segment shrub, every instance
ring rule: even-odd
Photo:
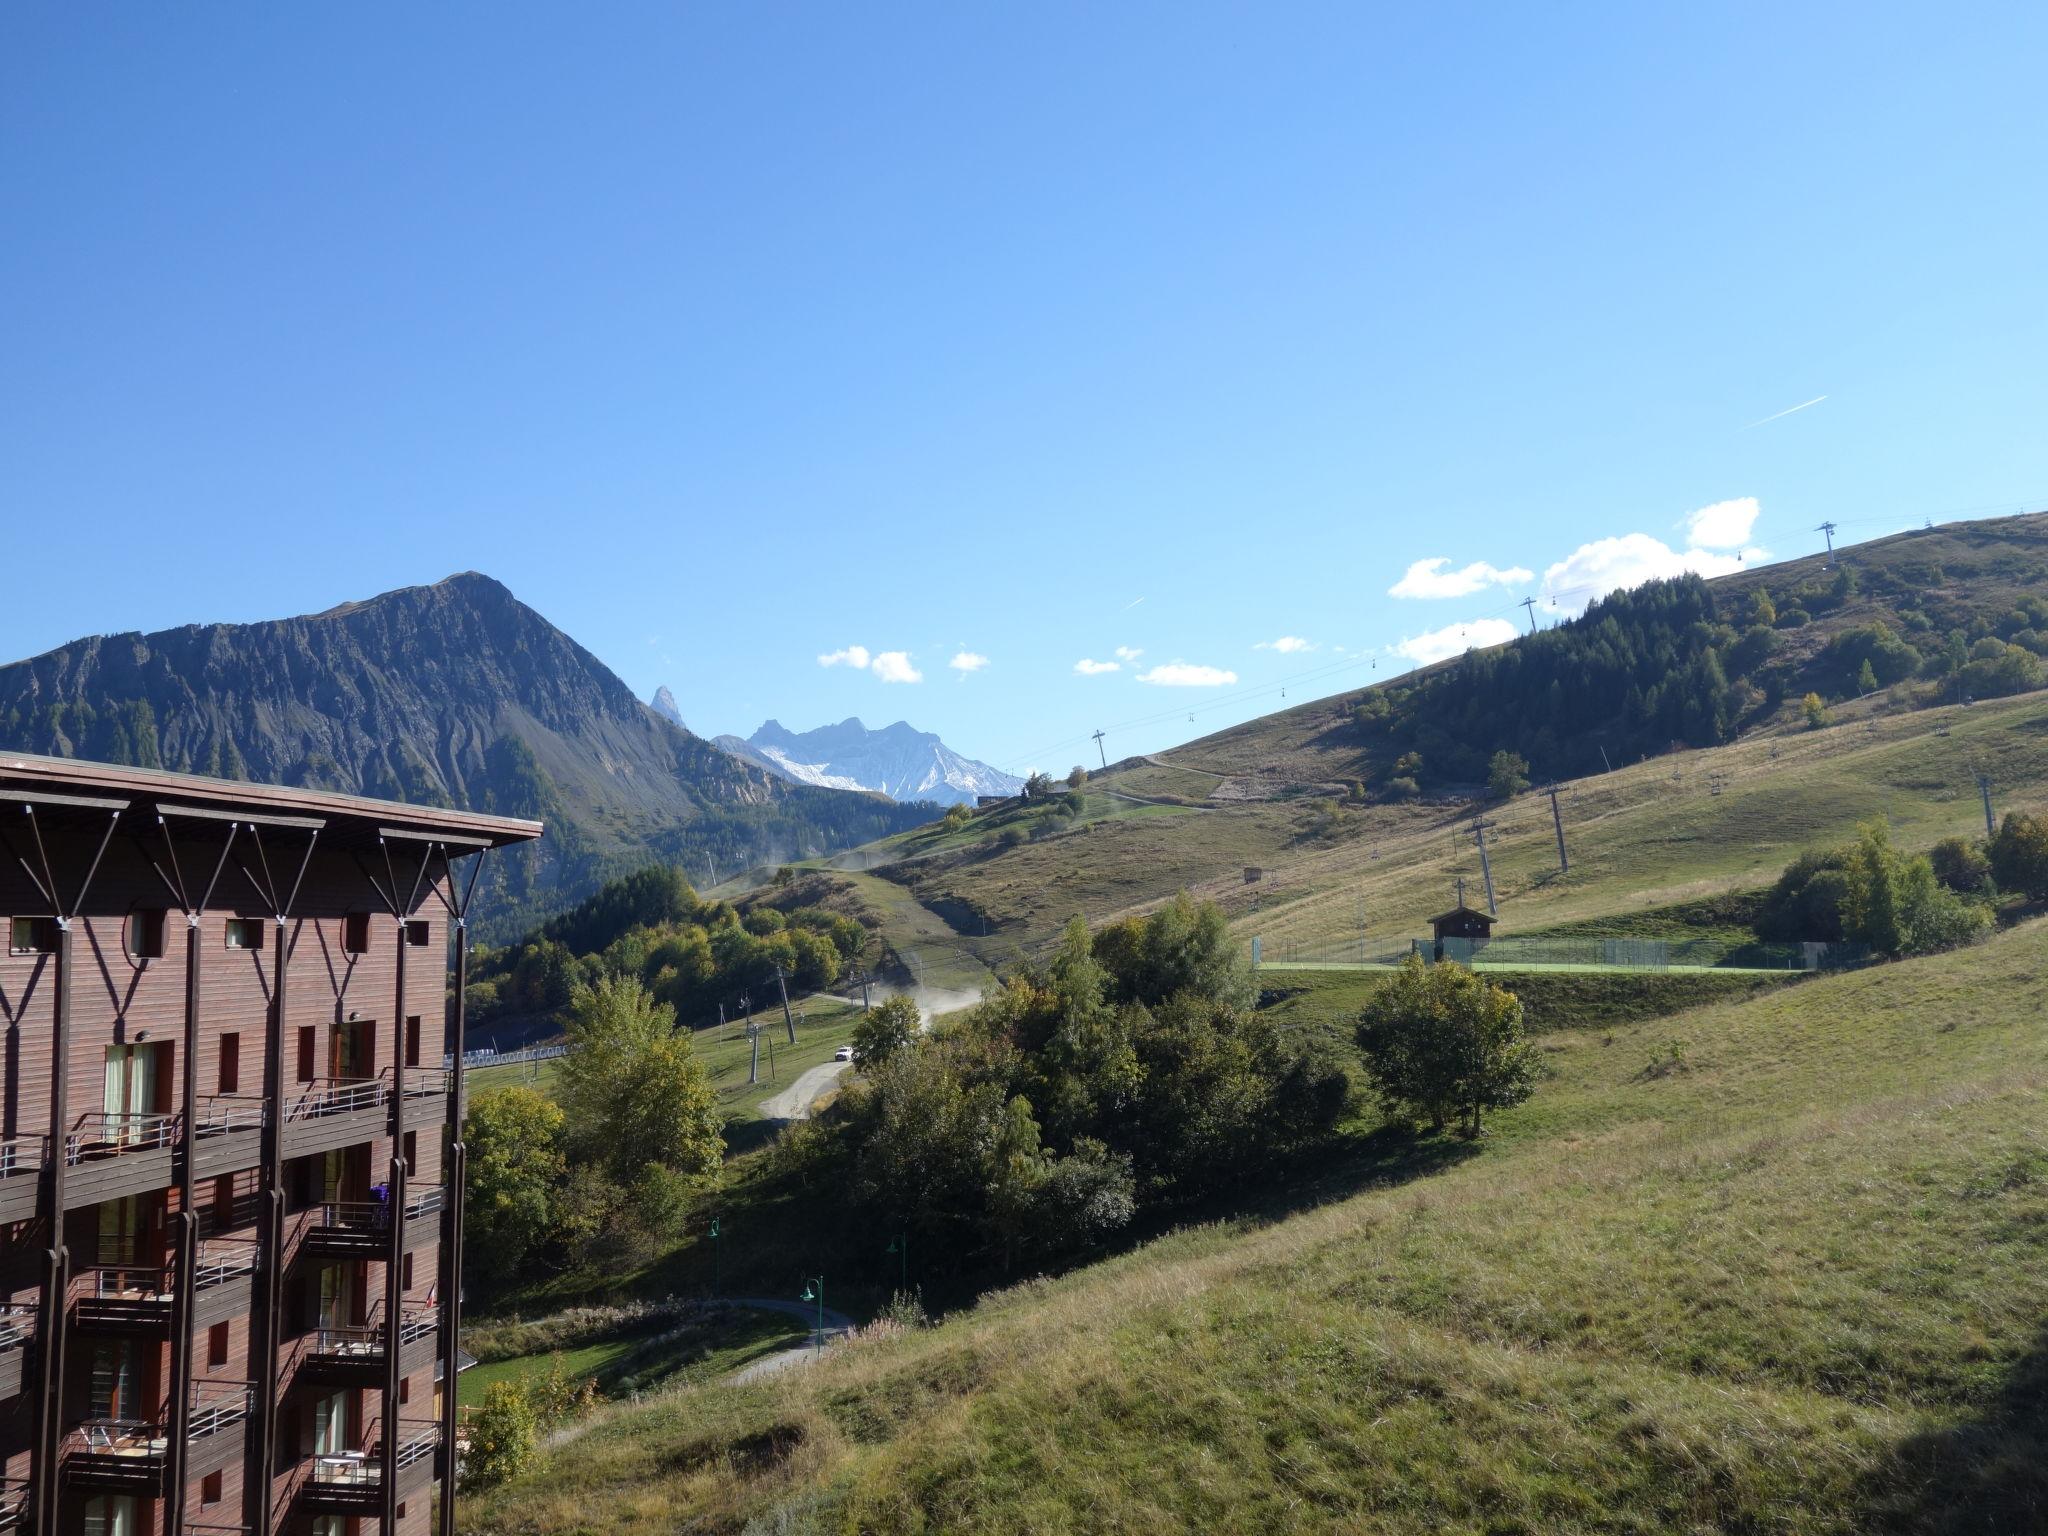
[[[1829,723],[1829,712],[1820,696],[1814,692],[1807,692],[1801,702],[1801,710],[1808,729],[1821,729]]]
[[[2048,816],[2019,813],[2008,813],[1988,847],[1989,870],[2001,889],[2022,893],[2032,900],[2048,899]]]
[[[1968,894],[1982,891],[1991,877],[1991,866],[1983,845],[1975,840],[1952,836],[1939,842],[1930,851],[1929,858],[1936,880],[1951,891]]]
[[[910,1044],[920,1029],[921,1017],[916,1003],[908,997],[901,995],[887,999],[867,1011],[856,1025],[852,1037],[853,1060],[858,1068],[865,1071],[877,1065]]]
[[[1518,753],[1504,750],[1494,752],[1489,764],[1488,783],[1489,792],[1495,799],[1506,799],[1529,788],[1529,763]]]
[[[541,1425],[542,1413],[523,1383],[509,1380],[490,1383],[469,1425],[469,1446],[462,1460],[462,1481],[467,1486],[480,1489],[504,1483],[526,1468],[535,1454]]]

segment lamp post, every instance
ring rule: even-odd
[[[816,1348],[822,1353],[824,1329],[824,1308],[825,1285],[824,1276],[821,1274],[807,1281],[800,1299],[806,1301],[815,1301],[817,1305]]]
[[[722,1272],[720,1239],[721,1235],[720,1218],[714,1216],[711,1221],[708,1234],[712,1244],[714,1257],[714,1297],[722,1295]]]
[[[899,1291],[907,1295],[907,1254],[908,1248],[907,1231],[894,1236],[885,1252],[899,1256]]]

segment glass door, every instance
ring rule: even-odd
[[[107,1047],[103,1093],[103,1111],[107,1119],[104,1139],[119,1146],[133,1145],[148,1138],[148,1121],[157,1111],[162,1046],[155,1044],[117,1045]]]
[[[85,1508],[84,1536],[138,1536],[139,1529],[137,1498],[129,1495],[100,1495],[89,1500]]]

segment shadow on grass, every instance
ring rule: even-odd
[[[1980,1415],[1965,1422],[1910,1437],[1897,1447],[1891,1461],[1873,1476],[1867,1503],[1870,1529],[1935,1536],[1985,1536],[2048,1531],[2048,1330],[2043,1330],[2031,1351],[2012,1370],[1999,1394]]]

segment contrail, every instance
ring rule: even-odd
[[[1128,611],[1145,601],[1145,597],[1141,596],[1125,606],[1121,611]]]
[[[1804,410],[1827,399],[1828,395],[1822,395],[1748,424],[1743,430],[1748,430],[1752,428]]]

